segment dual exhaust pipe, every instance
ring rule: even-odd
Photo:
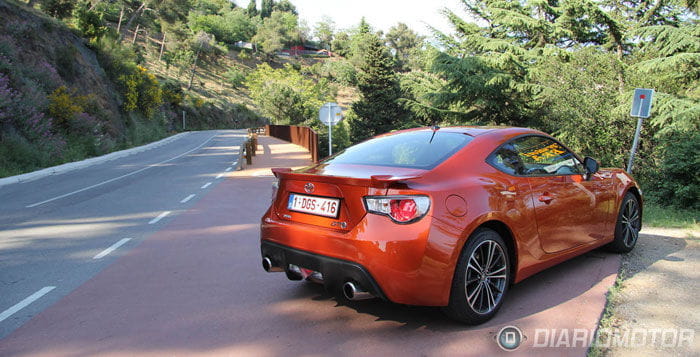
[[[274,265],[272,261],[269,257],[264,257],[262,261],[262,265],[264,270],[267,272],[283,272],[284,270],[283,268],[277,265]]]
[[[355,283],[351,281],[347,281],[343,286],[343,294],[346,299],[353,301],[365,300],[375,298],[372,294],[364,290]]]
[[[352,281],[348,281],[343,284],[342,289],[344,297],[348,300],[355,301],[365,300],[374,298],[374,295],[364,289],[358,284]],[[263,269],[267,272],[283,272],[286,270],[274,262],[268,257],[264,257],[262,261]],[[319,276],[319,278],[313,274],[309,277],[313,281],[323,282],[322,278],[320,278],[320,273],[316,272]],[[299,269],[296,265],[295,268]],[[294,273],[298,273],[295,270]]]

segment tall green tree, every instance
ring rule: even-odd
[[[398,68],[402,68],[407,67],[412,57],[417,57],[417,53],[421,48],[424,42],[424,38],[411,29],[404,23],[398,23],[398,24],[390,28],[386,36],[387,45],[391,48]]]
[[[367,48],[363,58],[363,62],[357,75],[357,81],[360,94],[360,99],[352,104],[352,110],[358,116],[350,121],[351,131],[352,142],[358,142],[379,134],[385,133],[400,127],[407,117],[407,112],[398,102],[401,96],[400,88],[397,77],[393,69],[393,62],[386,47],[376,34],[368,34],[367,39]]]
[[[290,3],[292,2],[288,0],[278,0],[280,1],[274,3],[273,7],[273,11],[288,12],[298,16],[298,12],[294,4]]]
[[[317,22],[314,28],[314,37],[318,38],[319,43],[322,47],[330,50],[334,37],[335,28],[335,24],[332,19],[326,16],[321,21]]]
[[[256,4],[256,0],[250,0],[250,1],[246,9],[246,11],[249,17],[255,17],[259,15]]]
[[[266,18],[271,16],[274,9],[274,0],[262,0],[261,4],[260,15],[262,18]]]
[[[282,12],[274,11],[270,17],[264,19],[262,25],[258,28],[257,33],[252,40],[266,54],[271,55],[287,46],[299,42],[298,20],[296,15],[288,12]]]
[[[279,69],[274,69],[265,63],[258,66],[255,71],[248,76],[245,82],[250,91],[251,97],[265,116],[269,117],[272,123],[297,125],[304,124],[308,125],[315,121],[319,109],[323,103],[330,100],[329,87],[325,80],[315,81],[308,79],[288,64]]]

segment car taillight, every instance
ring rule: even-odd
[[[279,187],[279,180],[277,179],[275,179],[272,184],[271,201],[273,205],[275,201]]]
[[[394,221],[398,223],[409,223],[417,221],[421,218],[428,212],[430,205],[430,200],[427,196],[415,195],[404,195],[400,196],[368,196],[364,198],[367,211],[370,213],[389,216]]]

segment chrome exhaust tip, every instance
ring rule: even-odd
[[[302,280],[304,277],[302,273],[301,268],[298,266],[293,264],[289,264],[285,272],[289,280],[296,281]]]
[[[343,293],[346,299],[354,301],[364,300],[374,298],[372,294],[366,291],[361,289],[358,285],[348,280],[343,286]]]
[[[262,265],[264,270],[267,272],[281,272],[284,270],[280,267],[274,265],[272,261],[269,257],[264,257],[262,261]]]

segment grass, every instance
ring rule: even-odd
[[[680,228],[687,229],[700,230],[700,211],[696,210],[687,210],[660,206],[659,204],[652,202],[646,202],[644,208],[644,225],[648,227]]]
[[[626,274],[622,267],[620,272],[619,272],[615,282],[608,292],[606,298],[606,304],[603,313],[596,331],[596,338],[588,349],[587,357],[596,357],[605,356],[609,349],[596,344],[597,338],[598,338],[597,333],[602,329],[613,329],[619,324],[619,320],[615,315],[615,308],[619,303],[619,297]]]

